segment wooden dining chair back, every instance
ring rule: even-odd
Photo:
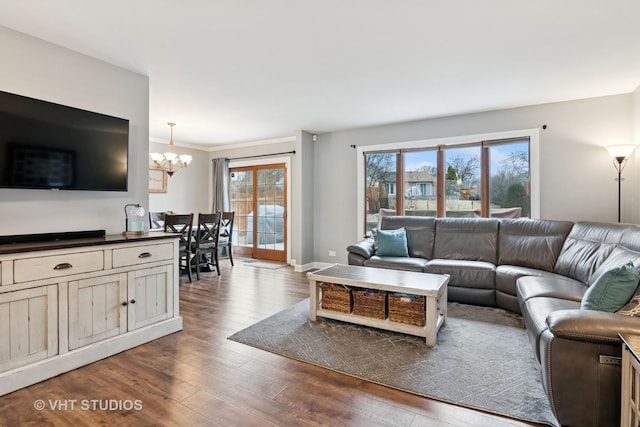
[[[214,264],[218,275],[220,275],[218,259],[218,243],[220,227],[220,222],[221,213],[198,213],[198,226],[195,239],[195,251],[198,266],[196,270],[197,279],[199,279],[200,266],[205,265]]]
[[[192,247],[193,223],[193,213],[189,214],[164,214],[164,231],[171,233],[179,233],[180,240],[179,245],[180,268],[186,270],[190,282],[192,282],[192,260],[196,257]]]
[[[229,212],[222,212],[221,217],[219,241],[219,250],[225,249],[227,255],[229,259],[232,266],[234,265],[233,261],[232,246],[233,234],[233,230],[235,211]]]

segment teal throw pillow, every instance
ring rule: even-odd
[[[378,246],[376,250],[376,255],[380,256],[409,257],[408,250],[406,232],[404,228],[402,228],[395,230],[377,230],[377,238]]]
[[[640,276],[631,262],[619,267],[605,272],[588,288],[583,297],[581,304],[582,309],[594,310],[610,312],[616,312],[627,304],[634,294],[640,281]]]

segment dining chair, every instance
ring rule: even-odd
[[[192,283],[192,263],[195,256],[192,246],[193,218],[193,213],[189,214],[164,214],[164,232],[179,233],[180,237],[179,246],[180,269],[184,268],[187,272],[189,280]],[[181,265],[184,259],[184,267]]]
[[[216,268],[217,274],[220,275],[218,256],[218,243],[221,215],[218,211],[217,213],[198,213],[198,227],[195,233],[195,239],[194,250],[196,258],[196,273],[198,280],[201,265],[206,265],[213,263]],[[206,257],[209,255],[210,259]]]
[[[225,249],[228,257],[232,266],[234,265],[233,260],[232,248],[234,217],[236,212],[232,211],[230,212],[222,212],[221,217],[220,226],[220,230],[218,244],[219,250]]]

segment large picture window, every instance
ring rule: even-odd
[[[527,136],[499,139],[457,142],[421,147],[414,145],[389,149],[364,151],[364,182],[365,192],[364,227],[365,235],[369,235],[371,230],[377,226],[381,209],[384,214],[411,215],[442,217],[505,217],[514,218],[531,217],[532,198],[531,183],[531,138]]]

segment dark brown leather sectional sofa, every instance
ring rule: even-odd
[[[494,306],[522,314],[534,350],[540,364],[544,387],[555,415],[562,426],[611,426],[619,424],[620,406],[620,369],[621,345],[618,332],[640,334],[640,318],[613,313],[581,309],[581,300],[586,290],[601,273],[632,261],[636,268],[640,268],[640,227],[627,224],[520,219],[469,219],[398,216],[384,216],[379,229],[387,230],[406,228],[409,257],[381,257],[376,255],[372,237],[348,246],[348,264],[445,274],[450,274],[448,301],[477,305]]]

